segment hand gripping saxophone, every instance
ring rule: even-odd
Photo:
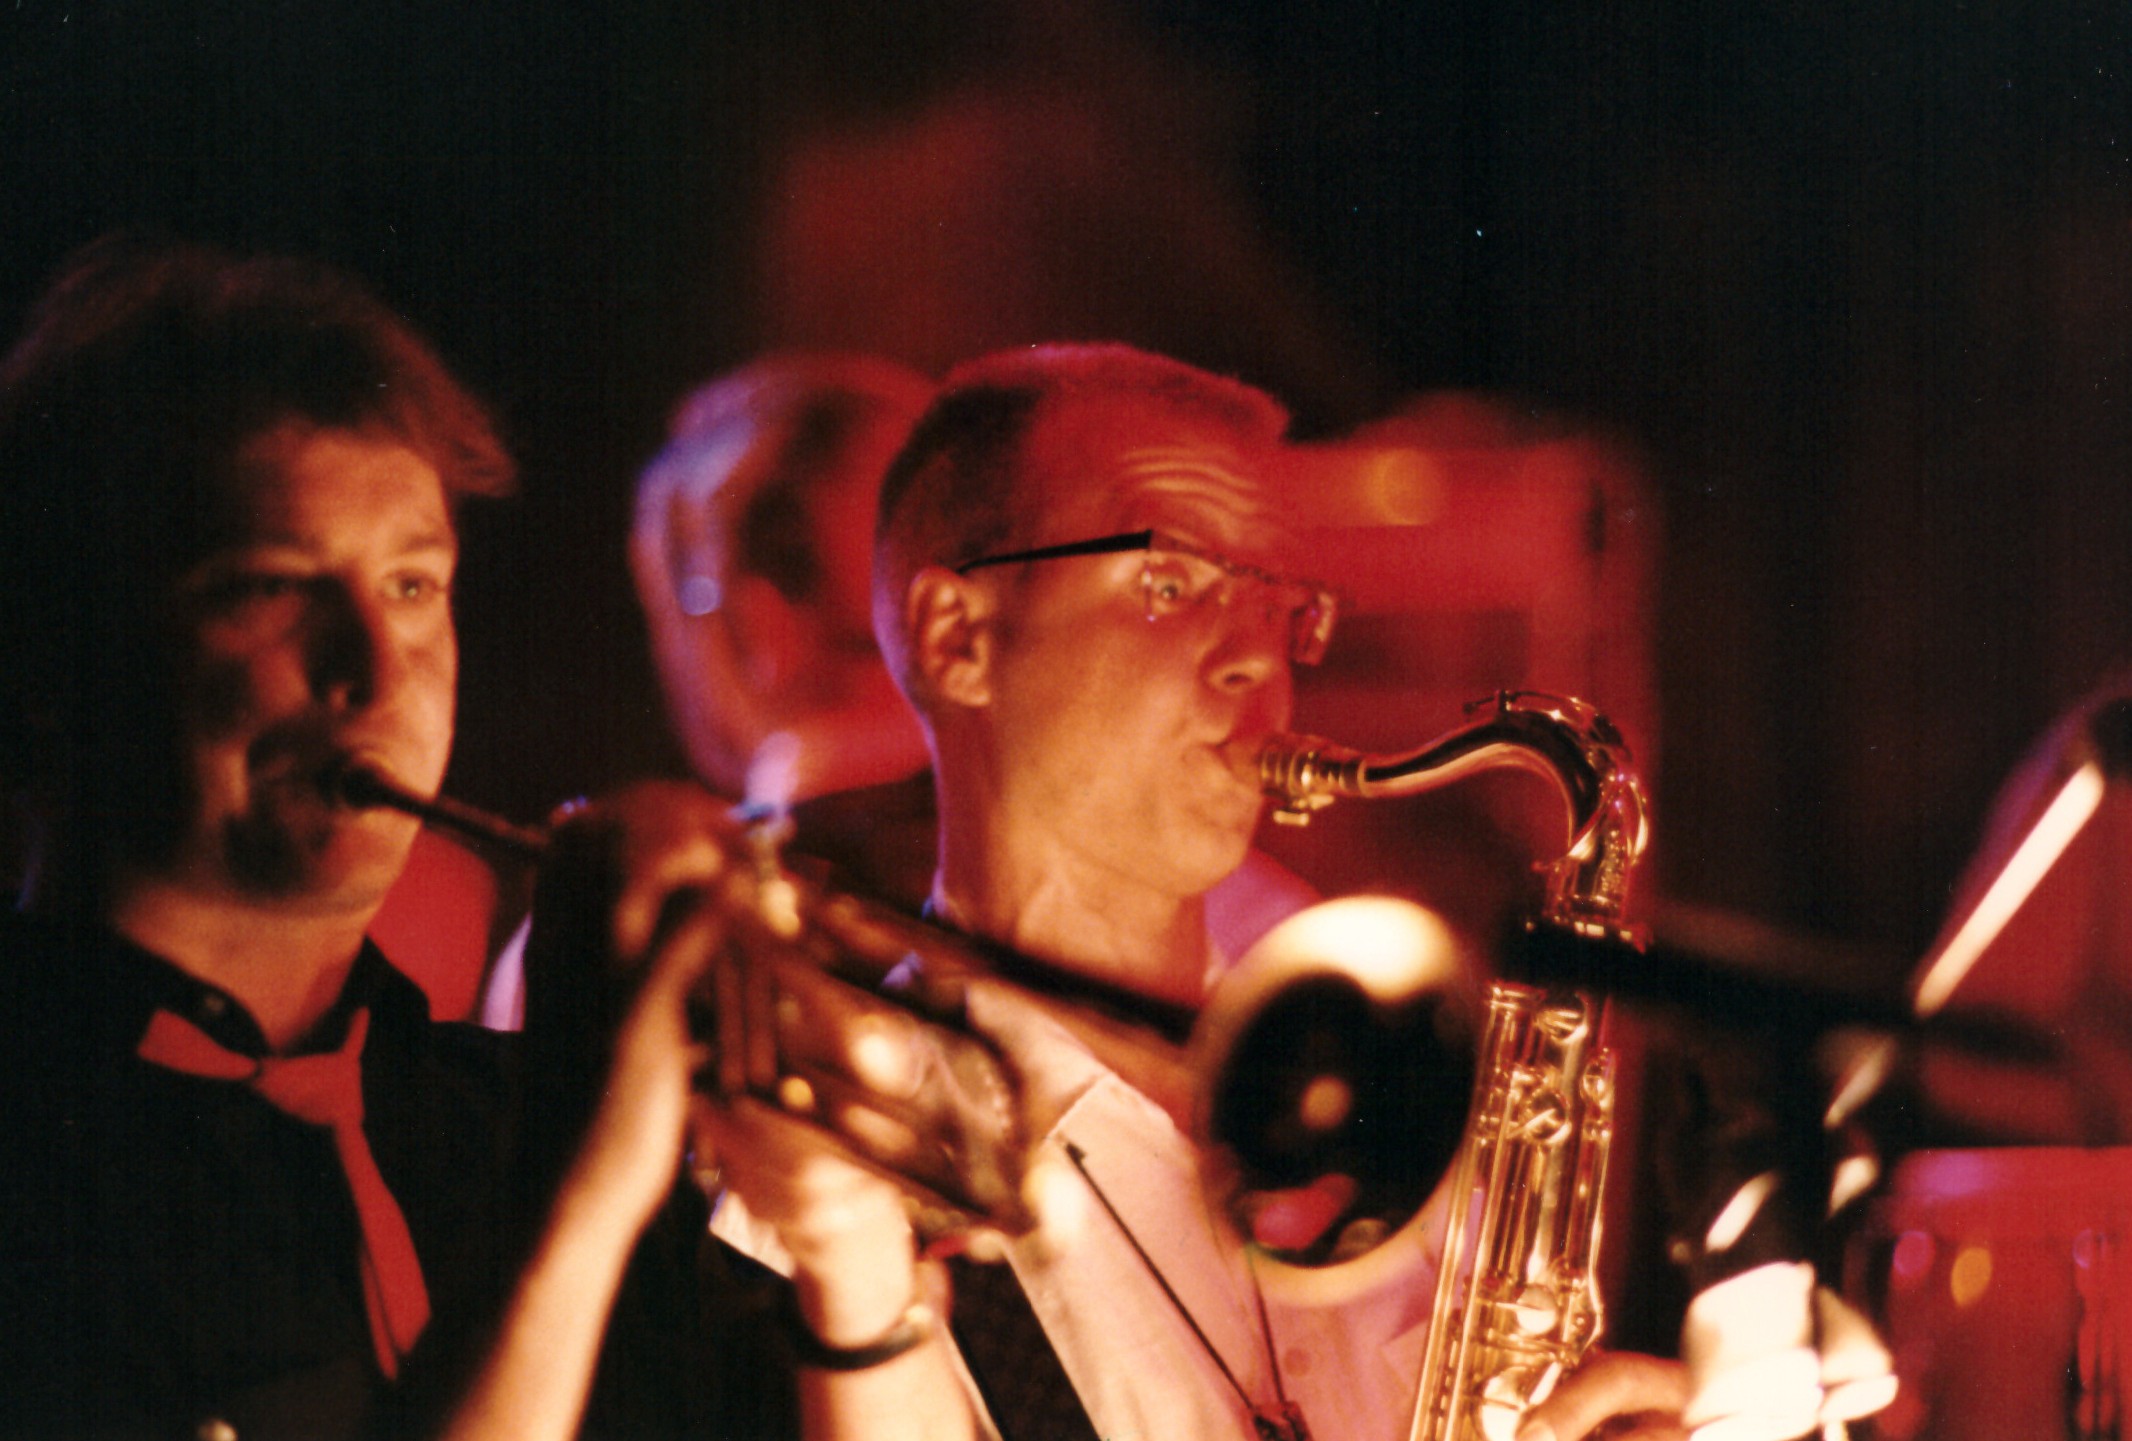
[[[1584,994],[1499,982],[1490,986],[1471,1108],[1448,1182],[1449,1220],[1411,1441],[1509,1441],[1526,1409],[1546,1397],[1595,1340],[1603,1324],[1595,1273],[1614,1098],[1611,1057],[1595,1044],[1599,1007]],[[1571,843],[1549,870],[1545,904],[1527,928],[1537,945],[1642,945],[1641,935],[1621,921],[1630,873],[1647,840],[1645,802],[1619,736],[1605,718],[1581,702],[1526,693],[1505,693],[1474,706],[1471,722],[1409,755],[1373,758],[1308,737],[1280,737],[1262,754],[1261,773],[1280,819],[1299,824],[1338,796],[1393,797],[1434,789],[1485,768],[1512,766],[1536,772],[1558,784],[1570,811]]]

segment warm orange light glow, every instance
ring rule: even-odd
[[[1347,974],[1373,996],[1394,1000],[1453,983],[1462,974],[1456,944],[1440,918],[1411,902],[1384,896],[1351,896],[1313,906],[1288,918],[1262,938],[1235,971],[1240,978],[1265,971],[1277,986],[1299,971],[1323,968]]]
[[[1441,461],[1415,450],[1388,449],[1370,453],[1360,468],[1357,491],[1366,513],[1376,524],[1425,525],[1440,517],[1446,502],[1446,479]]]
[[[1706,1232],[1705,1249],[1712,1254],[1728,1251],[1740,1238],[1777,1186],[1778,1178],[1774,1172],[1764,1172],[1754,1177],[1739,1188],[1710,1224]]]
[[[1306,1128],[1316,1133],[1329,1133],[1345,1123],[1353,1111],[1354,1095],[1352,1086],[1338,1076],[1324,1075],[1315,1078],[1305,1087],[1297,1105],[1298,1117]]]
[[[805,1079],[794,1076],[786,1076],[777,1083],[776,1092],[779,1103],[785,1110],[798,1114],[808,1114],[814,1110],[816,1103],[814,1088]]]
[[[1991,1252],[1984,1246],[1966,1246],[1959,1251],[1950,1267],[1949,1278],[1949,1292],[1956,1307],[1965,1309],[1976,1303],[1990,1287],[1993,1268]]]

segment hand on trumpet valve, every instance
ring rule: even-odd
[[[744,824],[717,798],[691,785],[644,784],[572,812],[555,827],[529,951],[529,1032],[536,1022],[583,1031],[588,1013],[621,1017],[587,1155],[608,1152],[658,1156],[656,1191],[672,1185],[685,1139],[697,1172],[714,1171],[791,1255],[802,1320],[830,1348],[859,1346],[891,1330],[931,1288],[926,1275],[914,1272],[910,1214],[899,1190],[822,1133],[816,1112],[831,1101],[799,1105],[800,1072],[855,1072],[892,1089],[909,1083],[906,1054],[881,1039],[882,1026],[840,995],[766,906],[766,882],[791,883],[762,865]],[[539,942],[544,921],[601,958],[595,966]],[[531,973],[538,953],[550,974]]]
[[[570,1181],[599,1176],[636,1211],[649,1215],[671,1187],[688,1128],[695,1079],[712,1057],[694,1022],[695,999],[726,940],[727,918],[706,900],[723,869],[720,810],[691,786],[645,787],[597,804],[573,803],[552,820],[526,954],[528,1082],[538,1121],[529,1144],[559,1170],[567,1159]]]
[[[716,1104],[733,1110],[748,1102],[834,1137],[843,1150],[899,1180],[927,1212],[927,1228],[951,1228],[977,1216],[1016,1230],[1028,1224],[1020,1186],[1022,1146],[1017,1087],[994,1045],[964,1025],[968,963],[941,953],[938,934],[917,923],[806,884],[784,867],[776,818],[738,814],[698,787],[665,783],[639,786],[570,815],[554,832],[538,911],[565,917],[548,928],[577,938],[544,950],[590,950],[604,955],[602,995],[585,998],[600,1014],[619,1015],[618,997],[678,937],[710,951],[689,1002],[696,1035],[709,1046],[698,1080]],[[586,967],[562,965],[578,975],[544,987],[559,1025],[581,1024],[585,1009],[554,999],[586,984]],[[929,967],[908,962],[914,948],[933,951]],[[894,1000],[880,993],[901,983]]]

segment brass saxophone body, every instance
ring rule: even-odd
[[[1446,1186],[1450,1209],[1411,1437],[1415,1441],[1509,1441],[1526,1409],[1544,1398],[1598,1337],[1604,1320],[1595,1274],[1614,1104],[1612,1057],[1595,1042],[1602,1015],[1587,995],[1496,981],[1489,989],[1471,1106]],[[1546,900],[1528,928],[1549,943],[1642,946],[1641,933],[1623,920],[1631,874],[1648,838],[1645,800],[1618,733],[1598,713],[1580,702],[1526,693],[1504,693],[1474,707],[1471,722],[1410,755],[1371,757],[1308,737],[1284,737],[1266,749],[1260,771],[1281,818],[1297,823],[1338,796],[1380,797],[1413,794],[1500,764],[1531,770],[1557,783],[1569,811],[1570,844],[1549,868]]]
[[[1412,1441],[1510,1441],[1524,1412],[1576,1366],[1603,1328],[1603,1312],[1594,1269],[1600,1244],[1601,1207],[1613,1122],[1612,1057],[1594,1044],[1594,1009],[1581,997],[1552,997],[1528,987],[1499,983],[1492,986],[1479,1075],[1466,1136],[1450,1178],[1451,1210],[1411,1435]]]

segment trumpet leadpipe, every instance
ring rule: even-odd
[[[539,860],[548,852],[546,832],[523,826],[442,794],[423,798],[401,787],[367,765],[350,762],[331,773],[325,786],[331,799],[352,809],[390,808],[493,846],[520,859]]]

